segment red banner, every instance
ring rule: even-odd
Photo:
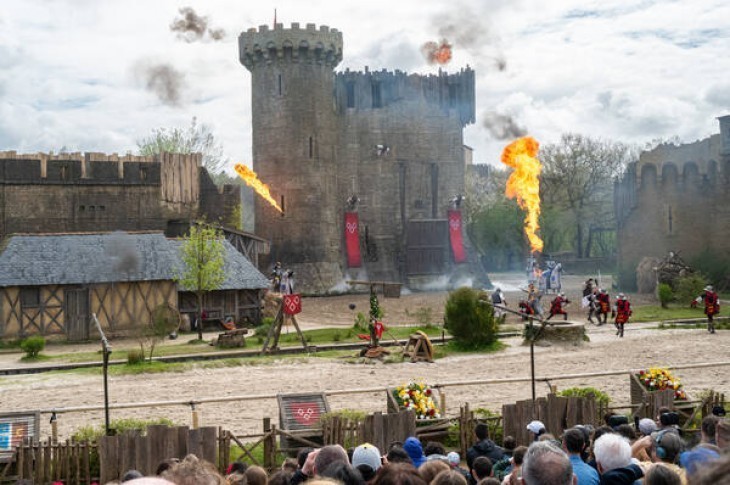
[[[290,405],[290,409],[293,417],[296,422],[301,425],[310,426],[317,424],[320,422],[321,413],[318,404],[315,402],[292,402]]]
[[[285,314],[290,315],[295,315],[301,313],[302,309],[301,298],[300,294],[290,294],[286,295],[283,295],[283,309]]]
[[[455,263],[462,263],[466,262],[466,256],[463,244],[462,231],[462,221],[461,212],[458,210],[449,210],[448,213],[449,227],[450,241]]]
[[[353,268],[357,268],[361,267],[361,257],[359,239],[359,228],[358,213],[354,212],[345,212],[345,238],[347,254],[347,259],[348,267]]]

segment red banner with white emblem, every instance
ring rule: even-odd
[[[286,295],[283,295],[283,310],[285,314],[289,315],[293,315],[301,313],[302,309],[301,298],[300,294],[290,294]]]
[[[450,242],[455,263],[462,263],[466,262],[466,256],[463,244],[462,229],[462,218],[460,210],[449,210],[448,215]]]
[[[291,412],[294,419],[298,424],[306,426],[312,426],[318,424],[320,421],[321,413],[318,404],[315,402],[292,402],[290,405]]]
[[[353,268],[357,268],[361,267],[361,257],[359,235],[359,224],[358,213],[354,212],[345,212],[345,240],[346,246],[348,267]]]

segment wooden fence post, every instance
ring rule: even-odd
[[[271,417],[265,417],[263,421],[263,431],[264,433],[263,450],[264,467],[269,473],[271,465],[269,461],[271,452],[270,449],[272,445],[270,438],[273,435],[268,435],[271,431]]]

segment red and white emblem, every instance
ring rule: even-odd
[[[316,402],[297,402],[290,404],[290,410],[295,421],[299,424],[307,426],[317,424],[320,418],[320,411]]]
[[[453,217],[449,219],[449,224],[451,228],[454,232],[459,230],[461,225],[461,221],[457,217]]]
[[[348,222],[347,224],[346,222],[346,228],[349,234],[354,234],[357,228],[357,223],[351,222],[353,223]]]
[[[284,312],[288,315],[294,315],[302,312],[302,307],[301,298],[300,294],[291,294],[289,295],[284,295],[283,300],[283,306]]]

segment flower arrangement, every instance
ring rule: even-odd
[[[670,389],[674,390],[675,395],[675,399],[686,400],[687,396],[683,389],[679,379],[671,374],[667,369],[661,368],[651,368],[648,370],[639,370],[637,373],[638,380],[650,391],[657,391]]]
[[[433,399],[433,392],[430,386],[423,383],[410,382],[397,387],[393,392],[395,398],[399,406],[404,409],[413,409],[418,419],[440,418],[439,410]]]

